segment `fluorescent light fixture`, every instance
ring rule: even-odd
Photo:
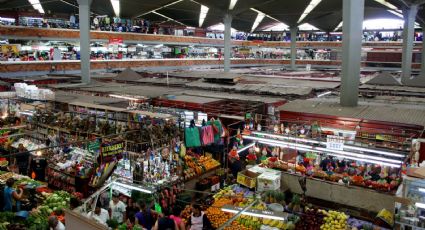
[[[141,100],[143,98],[137,98],[126,96],[112,94],[108,95],[111,97],[123,99],[135,101]]]
[[[153,11],[150,13],[153,13],[165,18],[171,21],[173,21],[177,23],[186,27],[189,27],[183,23],[180,22],[167,16],[157,12],[158,11]]]
[[[337,31],[342,28],[343,24],[343,22],[342,20],[334,30],[333,29],[334,32]]]
[[[172,2],[168,4],[164,5],[153,10],[151,10],[145,13],[141,14],[137,16],[136,17],[136,18],[139,17],[146,15],[150,13],[156,13],[156,11],[161,9],[166,8],[170,6],[178,3],[184,1],[182,0],[179,0]]]
[[[259,143],[267,145],[276,147],[287,148],[291,149],[304,151],[309,152],[318,152],[317,150],[313,150],[310,146],[310,148],[303,147],[299,145],[291,145],[280,143],[276,143],[263,141],[259,141]]]
[[[378,153],[379,154],[389,156],[401,158],[405,158],[406,156],[403,154],[389,152],[377,150],[366,148],[359,147],[347,145],[344,145],[344,149],[356,150],[366,152]]]
[[[389,12],[401,18],[404,18],[403,14],[401,12],[393,10],[386,10]]]
[[[318,147],[316,149],[321,151],[328,152],[336,153],[341,155],[348,156],[357,157],[366,159],[370,159],[380,161],[386,162],[400,164],[404,162],[400,160],[398,160],[390,159],[382,157],[372,156],[368,155],[360,154],[349,152],[337,150],[330,149],[326,148]]]
[[[392,4],[388,2],[385,0],[375,0],[375,2],[377,2],[389,8],[390,9],[394,10],[398,10],[398,8]]]
[[[45,13],[43,8],[39,0],[28,0],[31,5],[32,5],[34,9],[38,11],[39,13],[43,14]]]
[[[246,211],[243,211],[241,214],[255,217],[264,218],[270,219],[283,221],[286,220],[286,216],[283,216],[285,215],[279,213],[266,210],[260,210],[250,209]],[[234,213],[236,214],[242,211],[244,209],[243,208],[230,205],[225,205],[220,209],[224,212]]]
[[[415,202],[415,206],[422,209],[425,209],[425,203],[421,203],[417,202],[416,204]]]
[[[230,0],[229,9],[229,10],[233,10],[238,1],[239,0]]]
[[[285,24],[279,20],[263,12],[259,10],[254,8],[249,8],[252,10],[258,13],[264,14],[265,16],[277,22],[282,23],[285,25],[287,24]]]
[[[242,148],[237,150],[237,152],[238,154],[256,145],[254,144],[256,143],[252,143]]]
[[[110,0],[111,3],[115,14],[118,18],[120,15],[120,0]]]
[[[281,146],[296,147],[294,148],[300,147],[308,149],[311,149],[312,147],[312,146],[301,144],[289,142],[282,141],[278,140],[274,140],[265,138],[249,136],[243,136],[244,139],[246,139],[258,141],[261,143],[269,144],[273,144]]]
[[[156,48],[160,48],[164,46],[163,44],[159,44],[154,46]]]
[[[260,132],[253,131],[252,134],[271,137],[273,138],[290,140],[298,142],[302,142],[309,143],[317,144],[326,145],[326,142],[322,142],[310,139],[298,138],[280,135],[279,135]],[[401,158],[407,157],[403,154],[397,153],[378,150],[373,149],[354,146],[346,145],[344,145],[344,149],[355,150],[365,152],[377,153],[378,154],[389,156]],[[339,131],[339,130],[328,128],[324,128],[322,129]],[[244,136],[245,139],[249,136]],[[269,138],[264,140],[269,141]],[[348,133],[351,131],[345,131]]]
[[[360,158],[347,156],[334,153],[327,153],[325,154],[337,157],[340,157],[345,159],[349,159],[351,160],[364,162],[368,163],[377,164],[381,165],[388,166],[396,168],[400,168],[401,166],[402,165],[387,163],[379,161],[370,160],[366,159],[362,159]]]
[[[153,191],[147,188],[145,188],[141,186],[134,184],[129,184],[118,181],[116,181],[111,184],[114,185],[115,185],[129,189],[138,191],[150,194],[154,193],[153,192]]]
[[[204,21],[206,17],[209,10],[210,9],[206,6],[205,5],[201,5],[199,20],[199,27],[202,27]]]
[[[261,12],[258,12],[257,16],[252,27],[251,32],[252,33],[258,26],[264,18],[265,16],[265,14]]]
[[[283,139],[295,141],[300,142],[304,142],[316,144],[322,144],[322,142],[310,139],[298,138],[286,136],[274,134],[265,133],[261,132],[253,131],[252,134],[264,136],[267,136],[279,139]],[[245,139],[248,136],[244,136]],[[271,139],[266,139],[267,141]]]
[[[425,188],[418,188],[419,191],[423,193],[425,193]]]
[[[309,4],[304,11],[298,20],[297,23],[300,23],[314,8],[323,0],[311,0]]]
[[[333,92],[330,91],[320,94],[317,96],[318,98],[332,94],[332,93]]]

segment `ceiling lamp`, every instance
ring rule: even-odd
[[[110,0],[111,3],[115,14],[118,18],[120,15],[120,0]]]
[[[298,23],[300,23],[314,8],[323,0],[311,0],[310,4],[308,5],[302,14],[297,22]]]
[[[402,13],[400,12],[402,11],[396,10],[386,10],[389,12],[401,18],[404,18]]]
[[[343,24],[343,22],[342,20],[334,30],[334,32],[337,31],[342,28]]]
[[[45,12],[39,0],[28,0],[31,5],[32,5],[34,9],[38,11],[39,13],[44,14]]]
[[[235,6],[238,1],[239,0],[231,0],[229,6],[229,10],[233,10]]]
[[[252,27],[251,32],[252,33],[258,26],[264,18],[265,16],[265,14],[261,12],[258,12],[257,16]]]
[[[201,5],[199,20],[199,27],[202,27],[204,21],[206,17],[209,10],[210,9],[206,6],[205,5]]]
[[[377,2],[387,7],[392,10],[398,11],[398,8],[392,4],[388,2],[385,0],[374,0]]]

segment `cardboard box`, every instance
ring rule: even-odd
[[[277,171],[277,173],[273,172],[266,172],[257,177],[257,191],[262,192],[262,191],[273,190],[279,190],[281,185],[281,176],[280,172]]]
[[[239,172],[237,176],[237,183],[238,183],[245,186],[249,188],[253,188],[255,187],[257,182],[257,177],[261,174],[256,173],[246,170]]]

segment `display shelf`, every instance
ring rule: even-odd
[[[404,227],[407,226],[413,228],[410,230],[425,230],[425,227],[421,227],[415,226],[411,224],[405,223],[398,221],[397,221],[394,223],[401,226],[399,227],[403,227],[403,229],[405,229]]]

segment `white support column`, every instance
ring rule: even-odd
[[[296,43],[298,28],[295,26],[290,28],[291,43],[290,58],[291,58],[290,62],[290,66],[291,70],[295,70],[297,69],[296,64],[297,51],[296,47]]]
[[[421,71],[420,76],[421,78],[425,78],[425,38],[424,40],[425,32],[425,23],[421,25],[423,34],[422,48],[421,57]]]
[[[411,5],[409,9],[407,9],[403,10],[404,20],[403,38],[402,61],[402,83],[404,83],[408,82],[411,77],[412,69],[412,60],[414,36],[414,31],[415,21],[418,9],[418,5]]]
[[[364,16],[364,0],[343,0],[343,24],[342,65],[341,90],[340,99],[340,103],[342,106],[353,107],[357,106],[358,102],[358,95],[360,78],[362,35],[363,33],[362,28],[362,24]]]
[[[90,73],[90,7],[93,0],[78,0],[79,8],[79,16],[80,38],[80,58],[81,72],[82,82],[88,84],[89,84],[91,80]]]
[[[231,31],[232,17],[230,14],[226,14],[224,18],[224,24],[225,28],[224,35],[224,72],[230,72],[231,56]]]

